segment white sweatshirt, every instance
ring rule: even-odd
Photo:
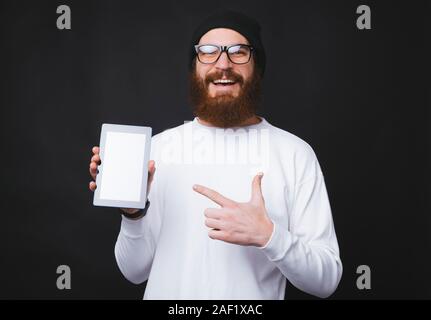
[[[148,280],[143,299],[284,299],[286,278],[296,287],[317,297],[326,297],[332,294],[338,285],[342,272],[342,265],[329,202],[322,172],[315,154],[309,145],[294,135],[271,125],[263,116],[259,124],[226,130],[201,124],[196,117],[192,121],[167,130],[152,137],[151,158],[156,162],[156,172],[149,194],[150,206],[146,216],[138,220],[132,220],[122,217],[121,227],[115,247],[115,257],[120,270],[129,281],[138,284]],[[262,181],[262,191],[267,212],[274,225],[271,237],[266,245],[262,247],[236,245],[209,238],[204,213],[205,208],[220,208],[217,204],[192,189],[193,184],[204,185],[237,202],[248,202],[251,196],[251,183],[254,176],[261,170],[264,174]]]

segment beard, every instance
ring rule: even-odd
[[[246,120],[256,115],[261,97],[261,78],[259,70],[255,67],[252,75],[250,79],[245,82],[242,76],[229,69],[225,71],[220,71],[207,75],[205,79],[200,78],[197,74],[195,66],[190,73],[190,99],[193,110],[193,114],[203,120],[208,122],[217,127],[227,128],[239,126]],[[229,93],[218,94],[214,97],[209,96],[208,86],[214,80],[221,79],[223,75],[239,84],[240,88],[240,92],[236,97]]]

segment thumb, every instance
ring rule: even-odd
[[[250,202],[256,205],[258,205],[264,203],[264,199],[262,194],[261,185],[261,181],[263,177],[263,172],[259,172],[254,178],[252,182],[252,195],[251,200]]]

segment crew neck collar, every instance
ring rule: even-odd
[[[195,116],[192,122],[195,126],[212,130],[219,129],[240,129],[240,128],[244,129],[248,129],[259,128],[268,125],[268,123],[264,117],[260,116],[256,116],[262,120],[258,123],[245,126],[238,126],[226,128],[219,127],[215,126],[211,126],[205,125],[200,122],[199,123],[199,118]]]

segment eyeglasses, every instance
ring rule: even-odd
[[[232,63],[237,64],[245,64],[249,62],[251,57],[251,53],[254,49],[252,46],[244,44],[239,44],[228,46],[223,46],[208,44],[204,44],[202,45],[195,45],[195,49],[197,54],[197,57],[200,62],[204,64],[212,64],[217,62],[223,52],[226,52],[229,59]]]

